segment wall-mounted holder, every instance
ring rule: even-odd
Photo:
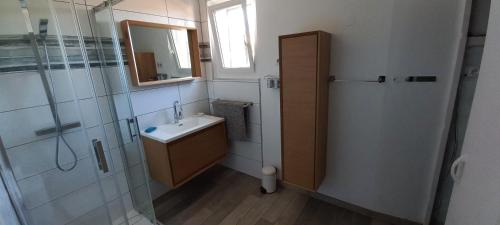
[[[210,45],[209,42],[201,42],[199,43],[200,55],[200,61],[203,62],[210,62],[212,60],[211,57]]]
[[[437,81],[437,77],[435,76],[409,76],[405,78],[406,83],[407,82],[435,82]]]
[[[437,77],[435,76],[429,75],[426,75],[422,76],[395,76],[391,79],[393,83],[406,83],[404,82],[413,83],[433,83],[437,82]]]
[[[386,81],[386,76],[384,75],[382,76],[378,76],[376,80],[352,80],[336,79],[336,77],[334,76],[330,76],[329,79],[330,82],[354,82],[371,83],[385,83]]]
[[[267,88],[275,89],[279,89],[280,87],[280,78],[276,76],[268,75],[263,78],[265,79]]]

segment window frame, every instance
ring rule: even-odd
[[[167,31],[169,46],[171,53],[175,59],[176,60],[177,72],[181,74],[184,74],[191,73],[192,68],[192,62],[190,62],[191,66],[190,68],[182,68],[180,64],[179,57],[179,53],[178,55],[176,44],[172,33],[172,29],[171,29]],[[188,53],[191,54],[189,51],[191,50],[188,50]],[[189,49],[189,46],[188,47]]]
[[[251,74],[255,72],[255,61],[252,43],[251,44],[250,34],[247,11],[247,0],[231,0],[225,2],[214,5],[208,7],[208,15],[210,24],[211,32],[211,37],[213,49],[213,61],[215,64],[216,76],[221,77],[235,77],[232,75],[241,75],[239,77],[243,74]],[[247,56],[249,60],[249,67],[237,68],[226,68],[223,66],[222,55],[217,29],[217,26],[215,22],[215,12],[222,9],[231,7],[241,5],[243,13],[243,18],[245,29],[245,34],[246,40],[245,40],[247,52]]]

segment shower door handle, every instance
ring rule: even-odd
[[[134,119],[125,119],[127,120],[127,124],[129,135],[132,143],[133,141],[134,143],[134,137],[138,136],[136,135],[138,134],[133,134],[132,130],[131,125],[132,124],[135,122]]]
[[[101,141],[97,139],[93,139],[93,142],[92,140],[94,150],[98,164],[99,169],[105,173],[106,173],[110,170],[109,169],[102,144],[102,142]]]

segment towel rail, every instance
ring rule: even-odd
[[[254,103],[252,102],[240,101],[224,100],[223,100],[219,98],[218,98],[211,102],[211,104],[212,104],[217,101],[218,101],[219,104],[227,103],[228,104],[238,102],[242,103],[244,107],[253,106]]]
[[[387,81],[387,76],[383,75],[376,77],[378,78],[373,80],[351,79],[337,79],[335,76],[331,75],[333,76],[329,76],[328,80],[329,82],[348,83],[379,83],[379,84],[388,82]],[[393,81],[397,82],[398,80],[404,82],[436,82],[438,77],[434,76],[407,76],[405,77],[397,77],[393,78]],[[270,88],[279,88],[279,77],[274,77],[266,76],[265,79],[267,79],[268,83],[267,87]],[[278,84],[278,85],[275,85],[271,83],[273,83]],[[273,81],[274,82],[269,82],[269,81]]]

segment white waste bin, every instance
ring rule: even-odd
[[[276,191],[276,168],[272,166],[266,166],[262,168],[262,177],[261,192],[264,193],[272,193]]]

